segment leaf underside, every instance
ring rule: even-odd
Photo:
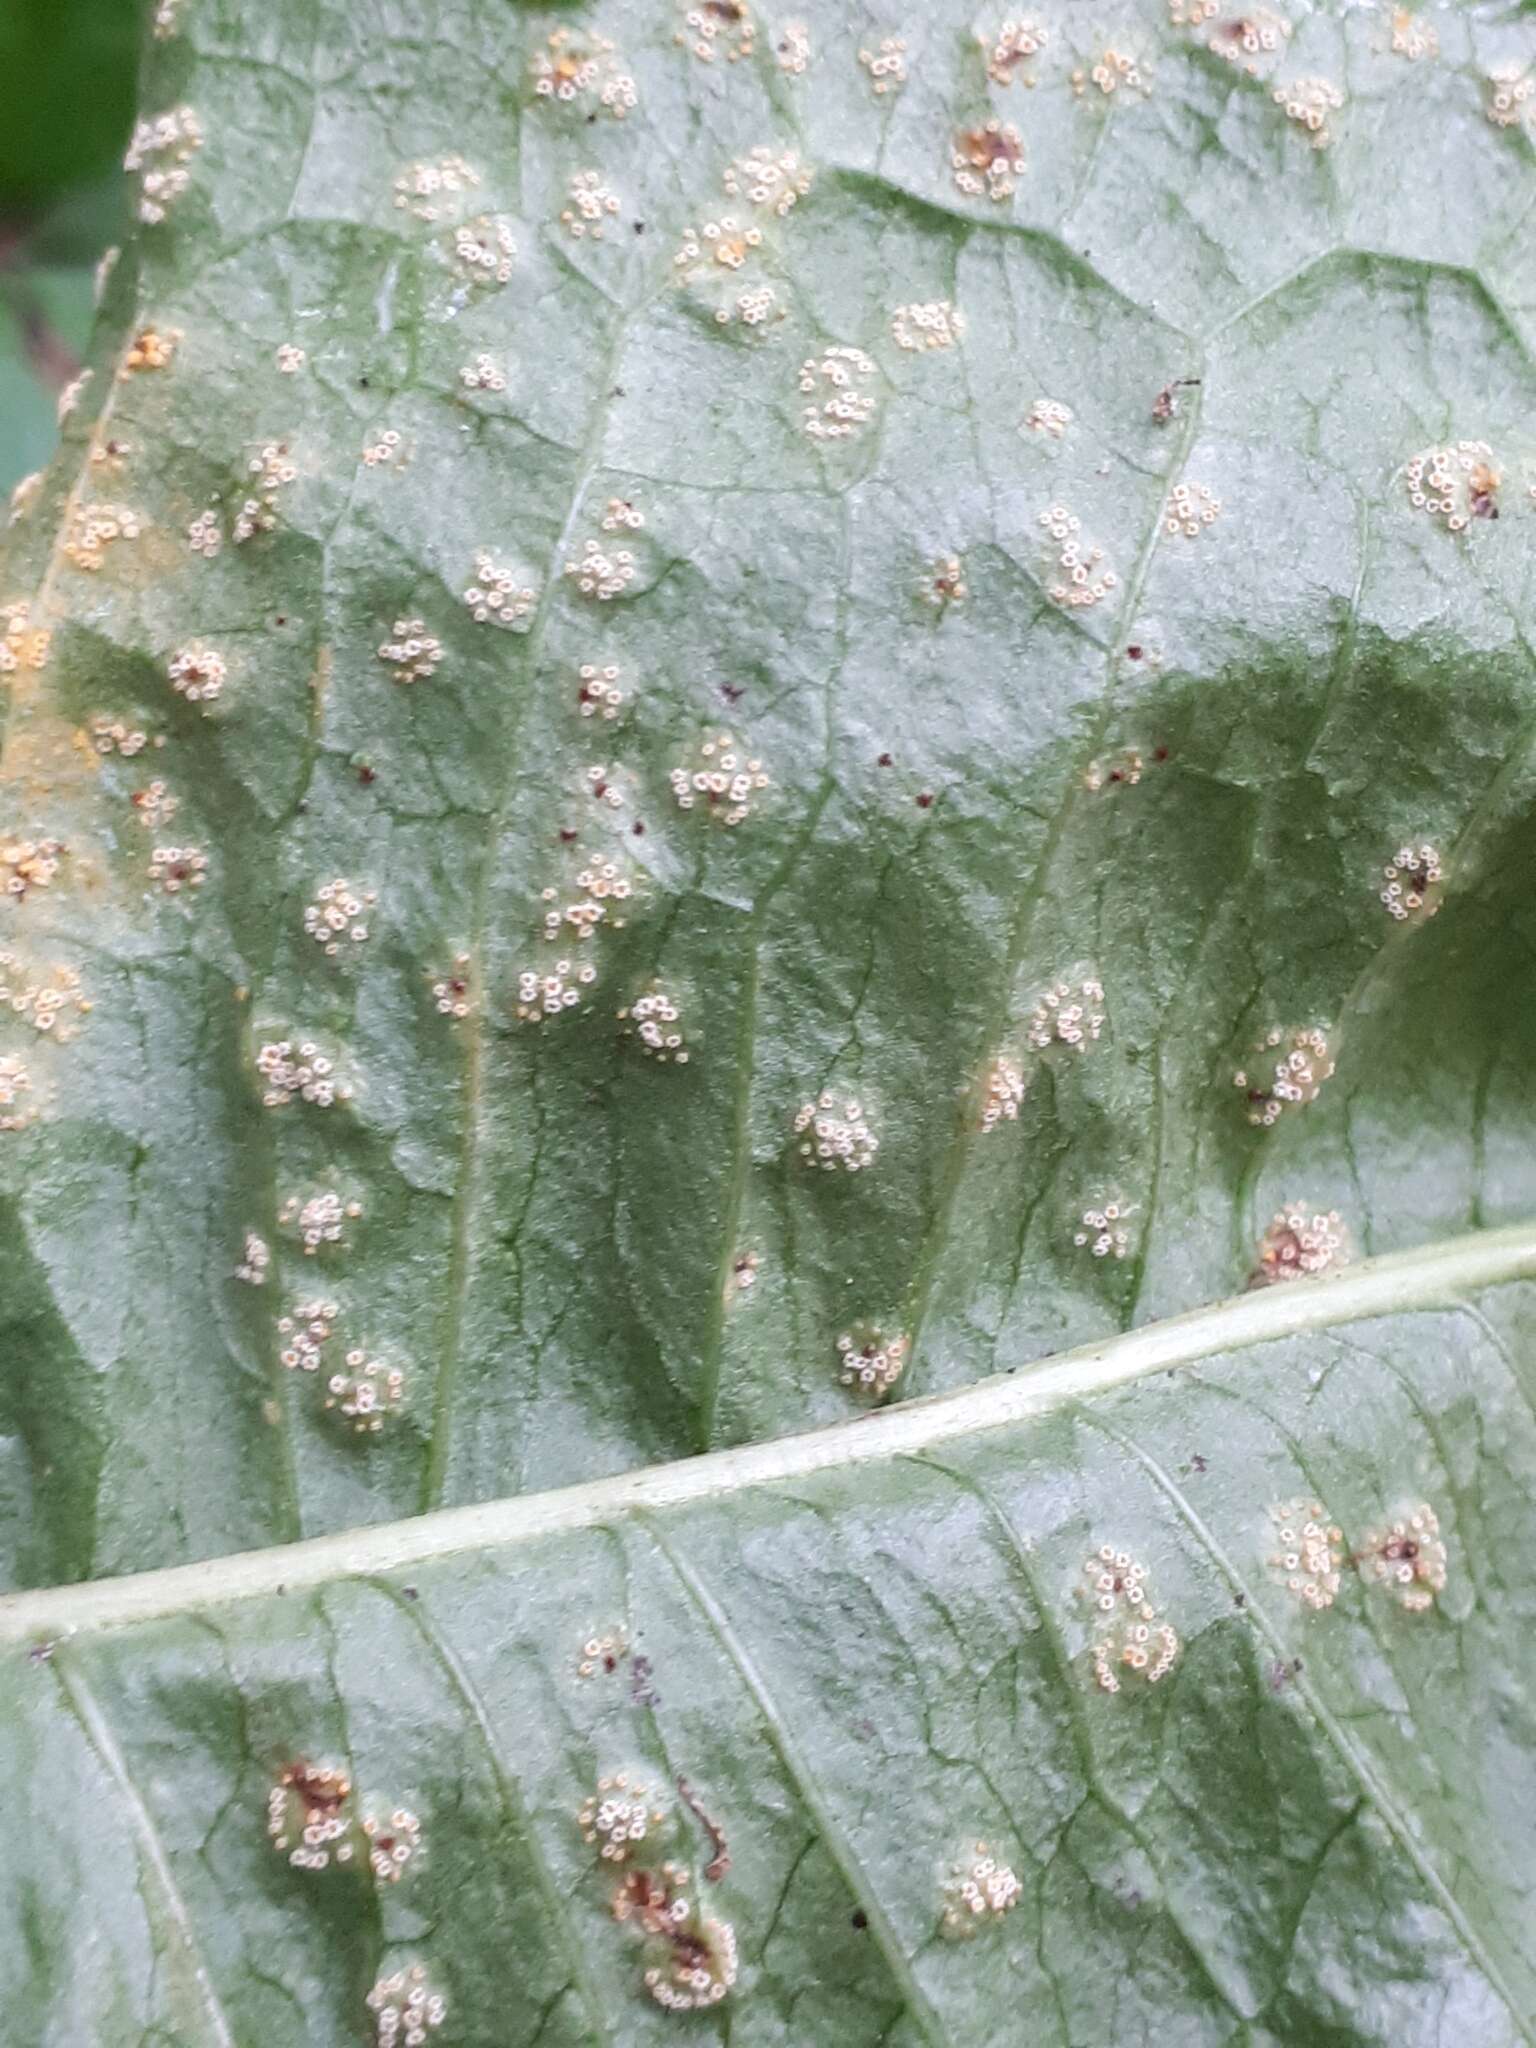
[[[1001,22],[942,0],[903,23],[815,0],[790,21],[636,0],[554,12],[464,0],[183,0],[149,54],[142,111],[194,110],[148,169],[187,174],[109,272],[90,378],[6,543],[8,723],[0,776],[0,1529],[7,1787],[24,1826],[0,1882],[8,2009],[29,2044],[366,2043],[374,1979],[417,1957],[447,2001],[442,2042],[1027,2043],[1029,2048],[1536,2041],[1531,1962],[1531,1242],[1533,1189],[1536,265],[1529,98],[1496,121],[1501,74],[1536,55],[1520,9],[1447,7],[1413,19],[1302,10],[1249,68],[1194,6],[1064,12],[1011,84],[986,73]],[[740,1973],[707,2016],[664,2012],[576,1813],[618,1768],[660,1790],[704,1908],[736,1930]],[[419,1814],[425,1846],[398,1886],[292,1870],[264,1839],[272,1774],[297,1757],[345,1759],[362,1796]],[[1097,1686],[1083,1562],[1104,1543],[1135,1558],[1181,1646],[1166,1678]],[[1394,1261],[1162,1325],[1244,1286],[1272,1215],[1294,1203]],[[1315,1612],[1285,1589],[1270,1507],[1302,1499],[1340,1529],[1338,1598]],[[972,1942],[943,1938],[945,1874],[983,1842],[1019,1876],[1018,1903]],[[1374,1576],[1379,1532],[1423,1504],[1439,1519],[1446,1583],[1419,1609]],[[837,1337],[904,1338],[900,1394],[941,1398],[861,1421]],[[735,826],[673,790],[723,733],[764,775]],[[402,1375],[403,1412],[359,1436],[324,1401],[349,1352]],[[285,1040],[331,1058],[344,1100],[266,1105],[258,1050]],[[1297,1029],[1327,1034],[1318,1098],[1254,1127],[1266,1075]],[[818,1097],[880,1141],[861,1173],[807,1166],[794,1122]],[[598,862],[630,882],[590,938],[542,935]],[[1402,845],[1435,851],[1428,915],[1388,916],[1383,875]],[[1020,130],[1012,192],[962,189],[992,119]],[[486,549],[529,596],[503,628],[463,601]],[[647,1056],[632,1010],[659,989],[677,1011],[687,1062]],[[518,1019],[519,977],[564,972],[578,1000],[542,1023]],[[595,67],[569,104],[532,83],[580,43]],[[1097,602],[1064,605],[1058,526],[1089,561]],[[1100,1022],[1075,1050],[1042,999],[1062,983]],[[618,670],[619,716],[583,715],[581,668]],[[319,1371],[289,1370],[294,1334],[327,1303]],[[177,656],[213,652],[217,695],[174,689]],[[984,1122],[998,1060],[1018,1068],[1018,1116]],[[340,893],[358,899],[330,953],[304,925]],[[322,1196],[340,1235],[305,1252],[301,1209]],[[1440,460],[1465,523],[1412,494]],[[592,1633],[624,1638],[612,1672],[576,1675]],[[81,566],[103,506],[138,529]],[[1287,113],[1330,84],[1323,148]],[[760,204],[752,150],[796,158]],[[430,675],[379,650],[431,637]],[[567,568],[614,562],[607,598]]]

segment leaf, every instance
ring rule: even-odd
[[[1529,21],[1516,9],[1181,20],[1195,5],[1005,31],[947,2],[887,27],[818,0],[796,25],[725,5],[528,7],[182,0],[151,51],[133,160],[142,226],[109,277],[89,384],[8,548],[0,1151],[4,1558],[8,1598],[15,1797],[48,1803],[46,1841],[7,1863],[17,2004],[38,2039],[390,2041],[365,1994],[416,1956],[448,2001],[447,2039],[638,2040],[681,2024],[644,1994],[689,1957],[636,1929],[677,1888],[706,1986],[741,1952],[715,2038],[1115,2044],[1531,2041],[1524,1582],[1532,1123],[1532,257]],[[358,1802],[407,1802],[425,1842],[398,1889],[289,1868],[263,1838],[275,1773],[346,1759]],[[653,1778],[694,1878],[651,1875],[623,1925],[576,1817],[604,1774]],[[1023,1893],[974,1943],[944,1941],[945,1876],[988,1842]],[[1288,1507],[1320,1502],[1322,1534],[1313,1613],[1275,1580]],[[1142,1578],[1180,1647],[1154,1685],[1121,1660]],[[1386,1261],[1202,1310],[1258,1273],[1343,1263],[1344,1242]],[[614,1675],[574,1676],[584,1640],[623,1627]],[[1100,1545],[1112,1549],[1109,1617],[1079,1594]]]
[[[617,1866],[583,1842],[577,1816],[600,1778],[623,1770],[675,1824],[669,1852],[693,1865],[695,1904],[734,1931],[731,2038],[993,2043],[1530,2041],[1534,2008],[1526,1917],[1532,1617],[1520,1560],[1535,1539],[1528,1476],[1536,1442],[1528,1367],[1536,1236],[1528,1227],[1383,1261],[1328,1283],[1268,1292],[877,1418],[545,1496],[483,1505],[292,1547],[5,1601],[6,1771],[39,1809],[3,1873],[8,1955],[38,1957],[10,1983],[11,2018],[27,2038],[346,2042],[365,2037],[367,1987],[418,1960],[445,2006],[444,2041],[665,2041],[681,2024],[645,1997],[643,1944],[608,1912],[614,1888],[660,1853],[651,1835]],[[1449,1560],[1443,1592],[1414,1613],[1362,1565],[1318,1611],[1286,1591],[1269,1504],[1318,1495],[1363,1552],[1404,1484],[1434,1496]],[[269,1787],[295,1756],[348,1771],[357,1813],[408,1810],[420,1844],[397,1884],[291,1867],[264,1838]],[[1163,1682],[1096,1688],[1081,1566],[1105,1541],[1134,1553],[1183,1647]],[[942,1937],[946,1874],[982,1842],[1018,1876],[1021,1898],[970,1941]],[[51,1962],[84,1908],[94,1933],[65,1989]],[[582,1649],[593,1636],[612,1640],[612,1670]],[[702,1879],[723,1838],[729,1868]]]

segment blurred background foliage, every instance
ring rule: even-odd
[[[128,218],[120,163],[132,124],[136,70],[143,18],[142,0],[0,0],[0,77],[5,83],[5,118],[0,123],[0,491],[48,460],[57,436],[56,397],[78,370],[92,319],[94,269],[105,249],[120,239]]]

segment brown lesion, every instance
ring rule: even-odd
[[[679,1774],[676,1779],[677,1790],[683,1801],[708,1836],[712,1852],[710,1861],[704,1866],[703,1875],[708,1882],[718,1882],[729,1870],[731,1861],[725,1834],[719,1823],[712,1819],[686,1776]]]

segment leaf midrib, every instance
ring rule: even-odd
[[[1367,1261],[1343,1274],[1243,1295],[1039,1362],[1034,1367],[816,1430],[541,1493],[440,1511],[406,1520],[109,1580],[0,1597],[0,1641],[29,1641],[136,1623],[420,1565],[479,1550],[607,1523],[636,1510],[664,1510],[746,1489],[925,1452],[952,1439],[1012,1425],[1200,1360],[1377,1316],[1443,1306],[1476,1289],[1536,1277],[1536,1219]]]

